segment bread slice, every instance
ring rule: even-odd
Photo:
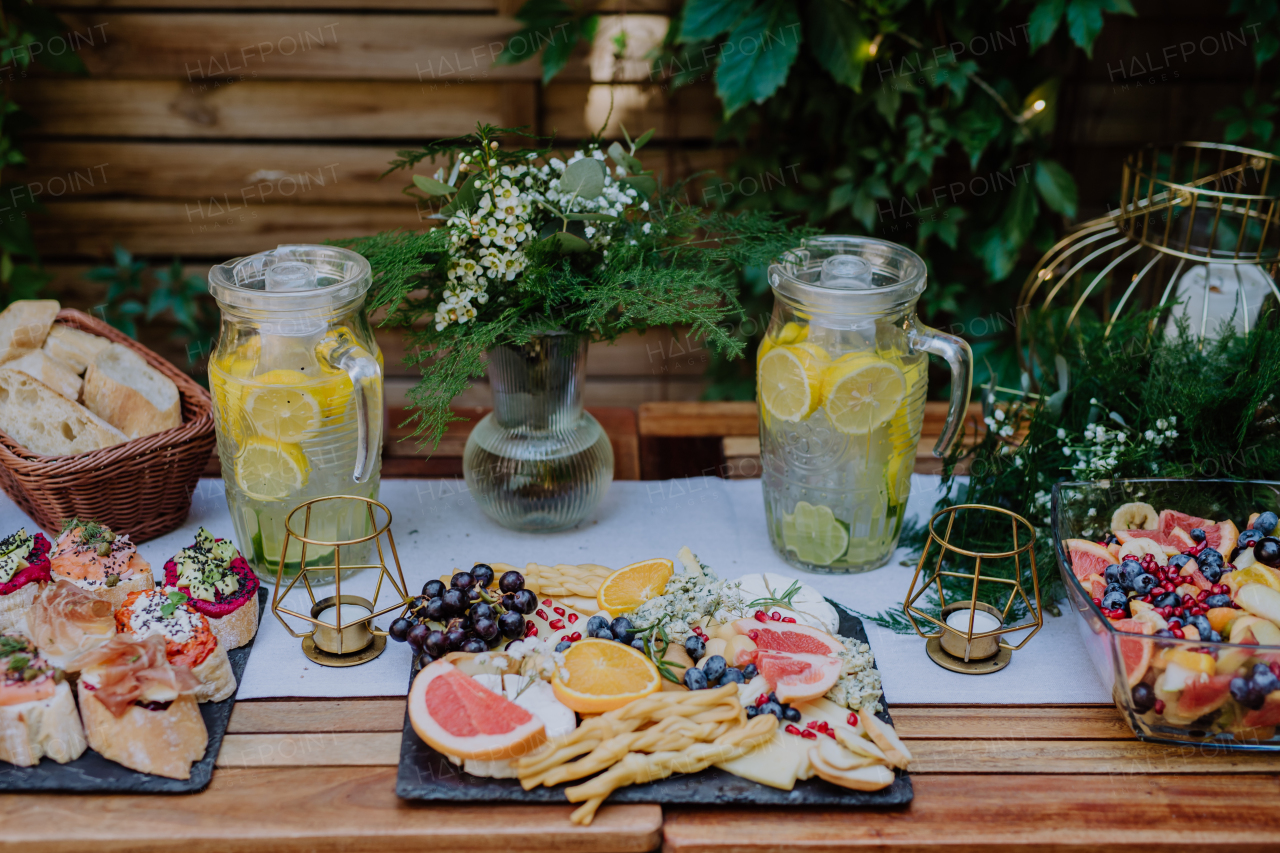
[[[87,369],[83,394],[88,409],[120,430],[131,439],[179,426],[182,421],[179,393],[172,381],[146,363],[142,357],[126,346],[113,343],[101,351]]]
[[[56,569],[51,569],[51,577],[54,583],[61,579],[75,584],[92,596],[108,601],[112,607],[113,611],[118,610],[123,606],[124,600],[131,592],[154,589],[155,582],[149,565],[138,556],[133,564],[138,569],[131,577],[122,579],[114,586],[108,587],[100,583],[92,583],[60,574]],[[145,571],[141,570],[139,563],[145,564]]]
[[[39,381],[70,401],[78,401],[80,396],[82,381],[69,367],[53,358],[44,349],[31,351],[7,363],[6,368],[20,371]]]
[[[0,427],[16,441],[34,453],[51,456],[84,453],[127,441],[126,435],[82,406],[63,397],[42,383],[23,372],[2,367],[0,371]]]
[[[208,733],[194,696],[182,694],[165,709],[153,711],[134,704],[120,717],[115,717],[86,687],[83,680],[79,683],[77,692],[88,745],[104,757],[137,771],[178,779],[189,779],[191,763],[201,759],[207,749]]]
[[[4,363],[27,352],[41,347],[61,306],[56,300],[21,300],[11,303],[0,315],[0,363]]]
[[[87,747],[85,735],[69,683],[64,681],[57,684],[53,697],[0,707],[0,760],[24,767],[36,765],[46,755],[59,763],[66,763],[79,757]]]
[[[66,365],[76,374],[83,374],[99,353],[112,343],[108,339],[65,325],[55,323],[50,329],[43,346],[44,351],[52,357]]]
[[[254,639],[258,625],[258,602],[256,594],[240,607],[224,617],[206,616],[212,632],[218,640],[219,644],[228,651],[246,645]]]
[[[220,641],[214,650],[198,665],[192,668],[192,672],[203,683],[193,694],[198,702],[219,702],[235,694],[237,686],[225,646]]]
[[[25,616],[44,584],[37,582],[27,583],[10,593],[0,596],[0,633],[10,633],[15,631],[26,634],[25,625]]]

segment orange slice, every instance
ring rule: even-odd
[[[562,704],[579,713],[594,714],[607,712],[654,693],[661,688],[662,679],[655,665],[640,651],[630,646],[607,640],[591,638],[577,641],[565,652],[564,678],[559,672],[552,681],[553,691]]]
[[[1280,593],[1280,574],[1259,563],[1255,563],[1245,568],[1230,572],[1222,575],[1222,583],[1226,584],[1232,591],[1233,596],[1247,583],[1260,583]]]
[[[631,564],[616,571],[606,578],[597,591],[597,603],[600,608],[614,615],[631,612],[650,599],[663,594],[667,582],[674,573],[674,562],[669,559],[650,559]]]

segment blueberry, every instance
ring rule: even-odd
[[[741,670],[731,667],[727,667],[719,682],[722,686],[727,683],[742,684],[746,682],[746,678]]]
[[[694,662],[698,661],[704,656],[706,647],[705,641],[699,636],[695,634],[691,634],[685,639],[684,646],[686,651]]]
[[[1131,589],[1134,579],[1145,572],[1138,561],[1131,560],[1126,560],[1121,563],[1120,576],[1120,583],[1126,589]]]
[[[589,635],[594,636],[596,631],[609,628],[609,620],[603,616],[597,615],[590,617],[586,625],[586,631]]]
[[[406,641],[409,632],[414,625],[408,618],[401,617],[394,620],[391,624],[388,632],[392,639],[401,642]]]
[[[776,692],[771,691],[771,692],[767,694],[767,700],[776,703],[781,704],[778,699]]]
[[[710,683],[716,683],[720,681],[727,669],[727,664],[725,658],[720,655],[712,655],[703,663],[702,667],[707,678]]]
[[[1119,583],[1112,583],[1107,585],[1103,595],[1114,592],[1118,592],[1122,594],[1125,592],[1125,588]]]
[[[1153,637],[1169,638],[1173,638],[1174,636],[1170,630],[1166,629],[1160,629],[1153,633]]]
[[[450,585],[452,588],[464,591],[470,590],[475,584],[475,577],[468,572],[464,571],[456,572],[451,578]]]
[[[686,668],[683,679],[685,686],[692,690],[700,690],[705,689],[709,686],[706,674],[701,670],[695,667]]]
[[[1153,708],[1156,700],[1154,692],[1151,686],[1144,683],[1139,683],[1133,687],[1131,693],[1133,709],[1140,714],[1144,714]]]
[[[621,616],[614,619],[610,625],[610,629],[614,637],[620,642],[626,643],[630,644],[634,637],[634,627],[631,621],[625,616]]]
[[[1105,594],[1102,598],[1102,607],[1111,610],[1119,610],[1124,609],[1127,604],[1128,599],[1124,592],[1119,590],[1113,590]]]
[[[521,573],[517,571],[511,570],[504,573],[501,577],[499,583],[499,590],[505,593],[516,593],[524,588],[525,579]]]
[[[572,644],[566,640],[562,640],[555,646],[554,651],[557,652],[563,652],[570,648]]]
[[[1222,554],[1214,548],[1206,547],[1195,558],[1197,563],[1201,568],[1202,574],[1205,566],[1215,566],[1220,570],[1225,562]]]
[[[1181,600],[1175,592],[1167,592],[1153,599],[1153,605],[1157,607],[1176,607],[1181,604]]]
[[[470,573],[479,587],[486,588],[490,586],[493,582],[495,574],[491,566],[487,564],[480,563],[473,566]]]
[[[449,651],[445,633],[438,630],[433,630],[427,636],[423,644],[423,649],[428,652],[437,657],[441,657]]]
[[[495,619],[497,614],[492,606],[485,602],[481,602],[473,605],[470,610],[470,614],[473,620],[478,620],[484,618]]]
[[[751,719],[759,715],[759,708],[753,705],[749,705],[746,710],[746,715],[747,719]]]
[[[758,675],[758,671],[757,667],[754,663],[750,663],[743,667],[742,670],[743,676],[749,681],[757,677]]]
[[[1180,570],[1191,561],[1192,557],[1188,554],[1180,554],[1172,556],[1168,560],[1168,565],[1176,568]]]
[[[643,653],[646,651],[645,647],[645,643],[644,639],[640,638],[636,638],[631,641],[631,646],[636,649]]]
[[[421,651],[424,647],[426,639],[431,632],[427,625],[423,624],[416,624],[410,628],[406,635],[406,639],[415,651]]]
[[[465,640],[461,646],[460,650],[467,653],[478,654],[488,651],[488,647],[484,640],[477,637],[472,637]]]
[[[1210,583],[1215,584],[1219,582],[1224,570],[1224,566],[1212,565],[1207,565],[1200,568],[1202,576]]]
[[[1253,691],[1253,681],[1240,677],[1235,677],[1230,682],[1229,689],[1232,696],[1236,701],[1247,708],[1254,710],[1260,709],[1264,703],[1266,697]]]
[[[1231,599],[1229,595],[1225,594],[1214,594],[1207,597],[1204,602],[1205,607],[1214,608],[1231,607]]]
[[[1265,698],[1269,694],[1280,689],[1280,680],[1266,664],[1255,664],[1252,676],[1253,688],[1257,693]]]
[[[588,636],[597,639],[607,640],[613,642],[615,638],[611,630],[606,626],[604,627],[598,627],[593,630],[588,630]]]
[[[442,581],[437,579],[427,581],[422,588],[422,595],[429,599],[438,598],[443,595],[446,588]]]
[[[1144,596],[1150,593],[1157,583],[1157,579],[1152,575],[1147,573],[1143,573],[1134,579],[1132,587],[1134,592],[1139,596]]]
[[[783,713],[783,719],[788,722],[797,723],[801,722],[802,716],[799,710],[790,706],[785,706]]]
[[[502,634],[510,639],[519,639],[523,637],[525,629],[525,621],[523,616],[516,612],[508,612],[500,615],[498,619],[498,627]]]
[[[1215,630],[1210,630],[1207,635],[1202,635],[1202,639],[1208,642],[1222,642],[1223,638],[1219,632]]]
[[[1193,541],[1197,543],[1204,542],[1207,537],[1205,532],[1202,528],[1193,528],[1188,532]]]
[[[1213,629],[1207,618],[1203,615],[1189,615],[1186,619],[1186,624],[1195,627],[1199,635],[1202,640],[1207,640]]]
[[[441,598],[442,605],[442,612],[446,617],[460,615],[468,608],[469,604],[467,597],[464,592],[458,589],[450,589],[445,591]]]
[[[1246,549],[1252,547],[1263,538],[1263,533],[1259,530],[1251,528],[1240,532],[1237,541],[1237,547],[1241,549]]]
[[[1120,583],[1120,568],[1119,564],[1111,564],[1104,569],[1104,579],[1107,584]]]
[[[760,706],[760,713],[765,713],[772,714],[780,720],[782,720],[784,711],[781,704],[775,701],[768,701]]]
[[[1274,512],[1268,511],[1261,514],[1253,523],[1252,528],[1258,530],[1267,535],[1271,535],[1275,530],[1278,523],[1280,523],[1280,517]]]
[[[522,589],[513,594],[512,599],[514,607],[512,608],[517,612],[526,615],[533,613],[537,607],[538,601],[536,595],[528,589]]]
[[[1262,564],[1272,568],[1280,567],[1280,540],[1273,537],[1267,536],[1260,540],[1254,549],[1255,559]]]

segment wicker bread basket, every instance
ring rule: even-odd
[[[65,519],[76,517],[95,520],[129,536],[134,543],[147,541],[178,528],[189,515],[193,492],[216,443],[210,394],[169,362],[103,322],[75,309],[62,309],[54,321],[128,346],[175,383],[181,398],[182,425],[102,449],[69,456],[46,456],[33,453],[0,430],[0,488],[46,532],[57,533]]]

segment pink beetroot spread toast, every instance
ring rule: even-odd
[[[255,602],[260,583],[253,570],[228,540],[214,538],[201,527],[193,546],[183,549],[164,565],[164,586],[177,588],[188,595],[191,605],[199,612],[213,620],[228,616],[250,601]]]
[[[0,585],[0,595],[7,595],[30,583],[51,582],[49,554],[51,547],[50,542],[39,532],[33,537],[28,537],[24,529],[0,541],[0,578],[6,578]],[[23,554],[24,547],[29,540],[30,548]]]

